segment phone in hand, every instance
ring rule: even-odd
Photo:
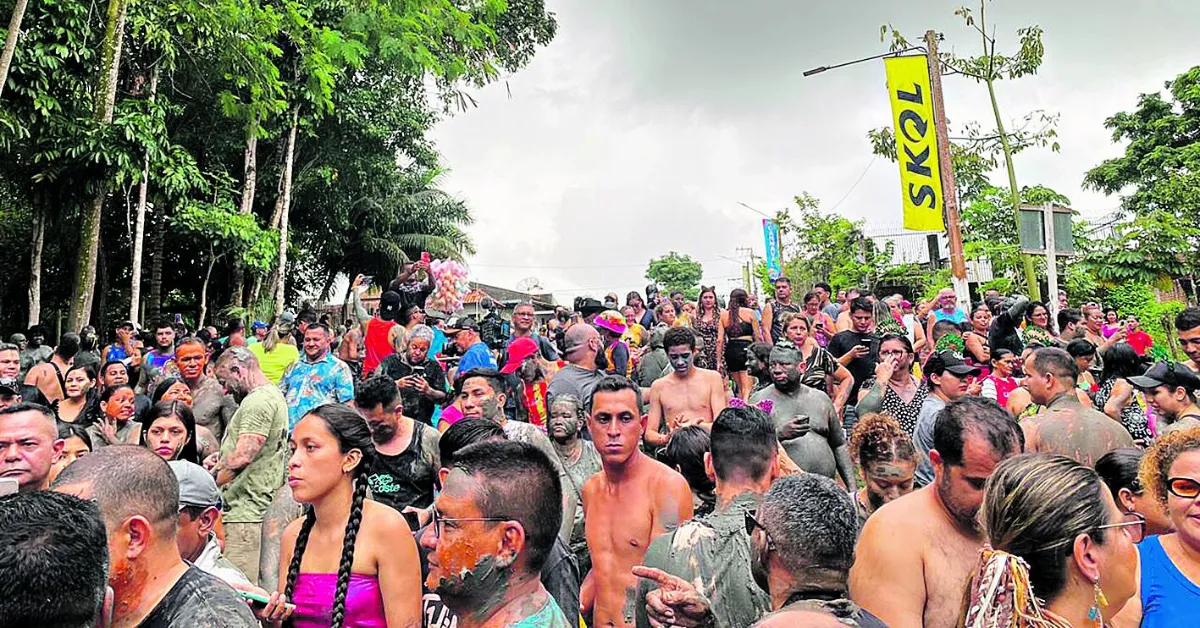
[[[249,601],[254,608],[260,609],[264,609],[270,601],[270,598],[259,593],[239,589],[235,589],[238,595],[244,599]],[[287,603],[283,606],[292,611],[296,608],[294,604]]]
[[[422,252],[420,259],[423,264],[429,264],[431,260],[430,254],[427,252]]]
[[[13,478],[0,478],[0,496],[15,494],[19,492],[19,483],[17,479]]]

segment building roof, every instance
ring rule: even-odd
[[[471,289],[464,298],[464,304],[479,304],[483,299],[488,298],[498,305],[507,309],[514,307],[519,303],[532,302],[537,310],[555,309],[557,304],[552,294],[544,293],[527,293],[470,281]]]

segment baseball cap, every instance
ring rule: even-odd
[[[471,330],[476,332],[480,332],[480,326],[474,317],[468,316],[462,316],[450,319],[445,326],[444,332],[450,334],[465,330]]]
[[[394,321],[400,314],[401,302],[402,300],[401,295],[397,292],[389,290],[383,293],[380,298],[378,314],[381,319],[387,321]]]
[[[941,351],[933,354],[928,360],[923,370],[927,374],[940,374],[948,371],[953,374],[962,376],[976,374],[980,374],[980,368],[967,364],[960,356],[950,351]]]
[[[20,394],[19,385],[17,379],[13,377],[7,378],[0,378],[0,395],[9,396],[14,396]]]
[[[1129,382],[1134,386],[1140,389],[1147,390],[1166,385],[1172,388],[1182,387],[1191,392],[1200,389],[1200,378],[1184,365],[1173,362],[1162,361],[1155,364],[1148,369],[1144,375],[1127,378]]]
[[[521,366],[524,361],[531,356],[536,355],[539,351],[538,342],[528,337],[521,337],[512,341],[507,350],[507,360],[500,372],[503,374],[510,374],[516,372]]]
[[[252,324],[252,329],[264,329],[269,327],[267,323],[263,321],[255,320]]]
[[[449,314],[441,310],[433,308],[426,308],[425,310],[426,318],[429,319],[442,320],[444,321],[450,318]]]
[[[586,316],[602,312],[607,308],[599,301],[591,297],[587,297],[580,300],[577,310],[581,315]]]
[[[168,462],[179,483],[179,505],[180,509],[187,506],[204,507],[221,507],[221,501],[220,492],[213,477],[203,468],[191,462],[178,460]]]

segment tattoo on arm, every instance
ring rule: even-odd
[[[235,450],[224,462],[224,467],[235,472],[240,471],[249,465],[255,458],[261,450],[266,440],[266,436],[255,434],[241,434],[237,440]]]

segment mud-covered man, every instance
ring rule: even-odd
[[[772,385],[751,396],[751,404],[770,399],[773,405],[772,413],[779,439],[789,457],[805,471],[833,478],[839,475],[847,488],[856,487],[848,446],[836,411],[830,398],[824,393],[801,383],[803,358],[798,348],[785,340],[773,348],[770,357],[770,369]]]

